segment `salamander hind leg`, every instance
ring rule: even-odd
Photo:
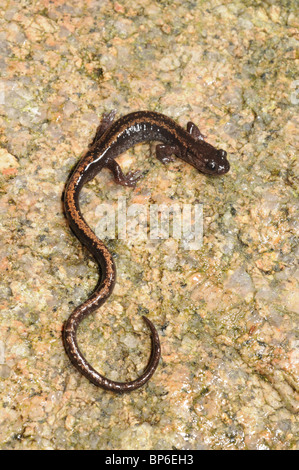
[[[95,137],[89,146],[89,148],[93,146],[100,138],[104,133],[112,124],[114,120],[116,114],[116,110],[112,110],[111,112],[102,114],[102,119],[96,131]]]
[[[180,153],[178,146],[174,145],[158,144],[156,147],[156,156],[159,161],[160,161],[164,164],[170,163],[170,162],[174,161],[174,156],[172,155],[179,155]]]
[[[190,121],[190,122],[187,123],[187,132],[189,132],[195,140],[204,140],[205,136],[201,133],[199,129],[194,123]]]
[[[124,186],[135,187],[137,182],[141,177],[141,172],[139,171],[134,172],[130,171],[125,175],[122,170],[120,166],[113,158],[109,158],[104,166],[109,169],[113,174],[115,182],[119,184]]]

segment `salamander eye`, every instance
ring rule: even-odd
[[[206,164],[206,168],[210,171],[215,171],[217,166],[215,162],[216,161],[210,160],[212,161],[208,161]]]

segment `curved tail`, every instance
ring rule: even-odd
[[[152,323],[147,317],[143,316],[143,319],[151,331],[151,339],[152,345],[150,358],[144,372],[135,380],[127,382],[119,382],[108,379],[95,370],[84,357],[79,348],[76,339],[76,335],[79,324],[86,315],[86,308],[88,307],[89,313],[91,313],[90,299],[86,302],[90,303],[87,307],[85,302],[77,308],[70,316],[63,326],[63,340],[65,349],[73,365],[91,382],[95,385],[107,390],[120,393],[132,391],[144,385],[151,377],[154,373],[158,365],[161,354],[161,351],[159,337],[157,331]]]

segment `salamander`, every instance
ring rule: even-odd
[[[104,304],[111,294],[115,285],[116,275],[116,270],[113,258],[107,247],[95,234],[86,222],[80,210],[79,197],[82,187],[104,168],[110,169],[117,184],[134,188],[140,176],[139,172],[130,172],[125,176],[115,158],[136,144],[146,141],[155,141],[160,142],[156,147],[156,157],[163,163],[168,163],[176,156],[193,166],[200,172],[209,175],[222,175],[228,172],[230,168],[226,151],[214,147],[207,142],[196,125],[189,121],[186,130],[170,118],[160,113],[149,111],[139,111],[131,113],[115,120],[115,111],[104,114],[93,140],[84,156],[80,159],[77,165],[70,175],[64,191],[64,209],[70,227],[78,239],[90,251],[99,267],[100,274],[99,281],[94,291],[89,298],[76,308],[63,325],[63,341],[66,352],[73,365],[93,384],[107,390],[120,393],[134,390],[144,385],[151,377],[157,368],[161,354],[159,337],[156,328],[146,316],[142,316],[151,333],[151,354],[147,365],[143,373],[134,380],[126,382],[119,382],[108,379],[95,370],[87,361],[80,350],[76,338],[78,326],[83,319]]]

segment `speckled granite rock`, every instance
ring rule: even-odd
[[[0,440],[2,449],[298,449],[298,315],[299,299],[297,283],[298,185],[298,92],[296,51],[298,28],[298,7],[296,2],[252,1],[237,2],[123,1],[29,2],[8,0],[0,13],[0,107],[1,243],[0,392]],[[109,172],[104,171],[82,191],[82,206],[86,219],[94,229],[98,225],[97,206],[108,201],[115,205],[119,196],[127,197],[128,203],[203,203],[204,235],[202,250],[187,251],[174,239],[155,241],[109,240],[107,244],[115,256],[119,279],[114,294],[104,308],[83,323],[78,340],[85,354],[94,366],[112,379],[127,380],[138,375],[146,363],[150,342],[140,316],[146,313],[159,329],[162,346],[162,361],[149,385],[128,395],[117,396],[94,387],[71,366],[61,343],[61,326],[75,306],[86,299],[98,279],[94,261],[71,234],[63,215],[61,196],[68,173],[91,140],[103,112],[117,108],[119,115],[138,109],[151,109],[167,114],[183,124],[192,119],[213,144],[228,151],[232,171],[221,178],[205,177],[179,160],[165,167],[154,158],[151,145],[138,146],[118,159],[125,170],[140,168],[145,175],[135,190],[116,187]]]

